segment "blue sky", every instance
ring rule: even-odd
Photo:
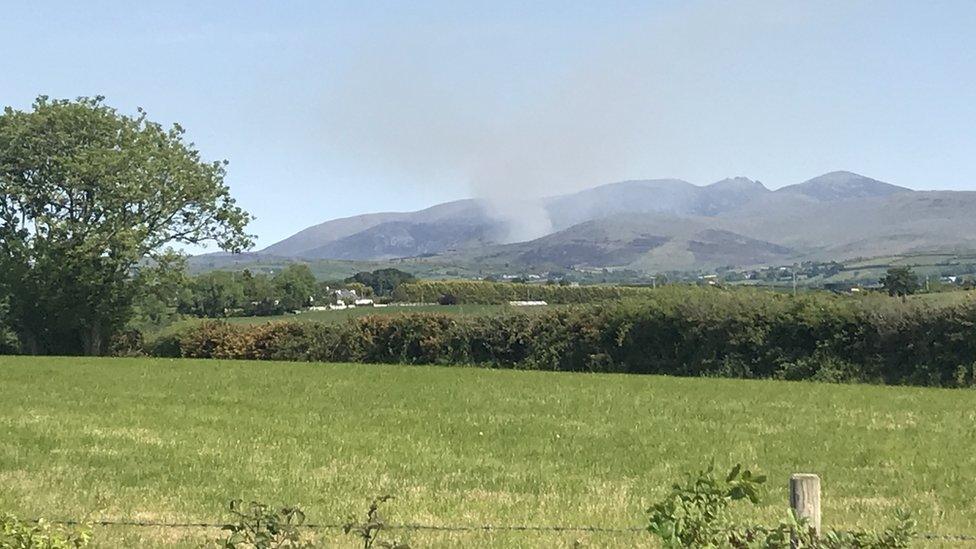
[[[242,205],[258,217],[251,228],[263,246],[322,220],[372,211],[416,209],[453,198],[548,195],[621,179],[675,177],[702,184],[738,174],[757,179],[774,188],[840,168],[919,189],[976,189],[976,2],[769,2],[347,2],[37,2],[3,6],[0,85],[2,104],[26,109],[37,94],[64,97],[99,94],[124,112],[143,106],[157,122],[181,122],[207,158],[230,160],[228,183]]]

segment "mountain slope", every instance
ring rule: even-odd
[[[715,216],[771,192],[760,183],[741,177],[724,180],[702,187],[680,180],[672,179],[627,181],[605,185],[548,200],[545,206],[555,229],[560,230],[585,221],[605,218],[613,215],[639,213],[649,214],[694,215]]]
[[[395,221],[385,222],[360,232],[334,240],[322,246],[301,252],[303,258],[311,259],[332,259],[367,260],[399,258],[434,254],[461,248],[493,244],[496,224],[490,222],[478,223],[468,223],[452,220],[448,222],[432,223],[418,223],[407,221]]]
[[[391,246],[379,247],[376,255],[372,257],[360,257],[366,254],[355,251],[364,247],[364,240],[372,238],[391,242],[394,249],[403,235],[404,228],[409,225],[427,225],[426,234],[431,234],[431,228],[444,223],[451,232],[461,225],[477,225],[486,230],[495,224],[488,214],[486,205],[480,200],[466,199],[437,205],[426,209],[414,212],[392,212],[367,214],[328,221],[305,229],[264,249],[259,253],[278,256],[312,258],[345,258],[353,256],[357,259],[375,259],[389,257],[388,251]],[[414,248],[430,249],[427,253],[438,251],[437,246],[418,244]],[[348,241],[355,249],[346,249],[337,241]],[[416,255],[407,252],[412,247],[405,247],[404,255]],[[358,238],[350,237],[369,231]],[[423,228],[418,227],[416,232],[424,232]]]
[[[438,255],[445,261],[518,269],[623,267],[651,271],[789,263],[809,259],[842,259],[924,251],[976,251],[976,192],[916,191],[840,170],[772,191],[759,182],[738,176],[700,187],[677,179],[637,180],[614,183],[534,202],[490,203],[475,199],[445,203],[421,211],[372,214],[334,220],[313,226],[257,253],[291,258],[373,260]],[[519,221],[539,227],[552,226],[546,235],[529,241],[506,244]]]
[[[621,267],[658,270],[681,270],[730,265],[750,265],[782,261],[794,256],[793,250],[773,243],[751,238],[728,230],[712,228],[710,219],[685,217],[666,214],[622,214],[602,219],[585,222],[533,241],[492,247],[454,255],[456,259],[472,264],[501,266],[520,265],[536,269],[557,268],[566,269],[588,269],[608,267]]]
[[[849,172],[843,171],[835,171],[814,178],[798,184],[787,186],[777,190],[776,193],[791,194],[801,194],[822,201],[832,201],[871,197],[881,197],[904,192],[914,192],[910,189],[890,184]]]

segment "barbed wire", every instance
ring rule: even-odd
[[[400,530],[463,532],[489,532],[493,531],[524,532],[583,532],[619,534],[645,532],[646,527],[622,527],[543,525],[435,525],[406,523],[384,525],[383,529]],[[166,528],[223,528],[228,523],[142,521],[101,519],[85,521],[66,519],[64,520],[45,520],[49,523],[67,526],[81,526],[85,525],[102,526],[153,527]],[[976,535],[923,532],[918,534],[918,538],[933,541],[976,542]],[[343,529],[347,525],[336,523],[307,523],[299,526],[314,530]],[[32,522],[38,522],[37,518]]]
[[[643,531],[647,528],[637,527],[630,527],[620,528],[592,526],[534,525],[440,525],[408,524],[385,524],[384,529],[448,531],[578,531],[619,533]],[[128,520],[104,520],[96,519],[85,521],[73,520],[46,520],[47,523],[68,526],[81,526],[85,525],[102,526],[160,527],[167,528],[222,528],[228,523],[192,522],[132,521]],[[312,529],[343,529],[346,524],[330,523],[304,523],[298,527]],[[33,522],[39,521],[35,518]]]

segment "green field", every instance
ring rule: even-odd
[[[780,519],[787,502],[786,483],[791,472],[818,472],[824,479],[824,522],[828,527],[857,529],[883,526],[898,507],[912,509],[923,531],[976,535],[976,394],[971,391],[779,382],[533,372],[454,368],[176,360],[0,357],[0,509],[31,517],[173,521],[221,521],[226,500],[239,497],[302,505],[313,522],[334,523],[363,510],[373,495],[395,493],[387,514],[390,522],[444,525],[580,525],[622,527],[642,526],[645,510],[678,476],[715,460],[721,468],[738,461],[763,470],[772,480],[759,515],[770,523]],[[591,547],[654,545],[646,533],[526,532],[507,533],[399,532],[414,546],[570,547],[576,539]],[[94,530],[102,546],[196,545],[211,532],[198,528],[171,529],[106,526]],[[322,535],[335,546],[354,546],[334,530]]]

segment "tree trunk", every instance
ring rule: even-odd
[[[22,339],[23,351],[28,354],[36,356],[40,354],[40,349],[36,337],[32,334],[34,333],[26,332],[21,335]]]
[[[83,335],[84,354],[90,356],[98,356],[102,355],[103,349],[103,339],[101,327],[97,323],[90,325]]]

